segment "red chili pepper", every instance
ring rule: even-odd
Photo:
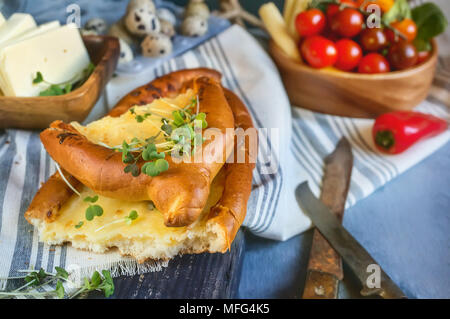
[[[401,111],[397,111],[383,114],[377,118],[372,129],[372,133],[375,144],[380,151],[392,154],[397,154],[402,152],[420,140],[428,138],[439,134],[445,131],[449,124],[444,120],[435,116],[418,112]]]

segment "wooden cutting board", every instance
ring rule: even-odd
[[[186,255],[174,259],[170,261],[168,267],[158,272],[154,272],[141,275],[119,277],[114,279],[115,289],[115,294],[110,298],[123,299],[137,299],[152,298],[161,299],[166,298],[170,299],[183,298],[189,299],[206,298],[231,298],[236,297],[239,283],[245,246],[244,231],[241,229],[236,236],[231,248],[226,254],[214,254]],[[88,298],[102,298],[101,293],[93,293]]]

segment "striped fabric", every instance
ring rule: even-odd
[[[257,235],[280,240],[285,240],[311,227],[309,219],[299,210],[294,197],[294,188],[306,179],[315,193],[319,194],[323,159],[334,147],[339,138],[344,135],[351,141],[355,157],[355,161],[347,207],[352,205],[418,162],[446,143],[450,137],[448,132],[425,142],[401,155],[393,156],[383,156],[375,151],[370,135],[371,120],[352,119],[318,114],[290,106],[276,68],[269,57],[252,36],[238,26],[233,26],[218,36],[179,57],[169,60],[155,69],[133,75],[122,74],[112,79],[103,98],[92,111],[89,120],[99,117],[115,104],[119,98],[135,87],[145,83],[160,75],[179,69],[202,66],[214,68],[222,72],[224,85],[238,94],[248,107],[256,125],[260,128],[260,142],[258,158],[253,180],[253,188],[244,225]],[[69,246],[56,247],[39,244],[36,231],[25,221],[23,214],[39,186],[54,172],[54,164],[40,144],[38,133],[18,130],[7,130],[0,138],[0,277],[17,276],[17,270],[42,267],[50,272],[56,266],[72,269],[78,278],[89,275],[93,270],[111,268],[113,276],[156,270],[165,264],[155,263],[137,264],[131,259],[122,257],[115,251],[100,255],[74,249]],[[450,119],[449,110],[431,98],[421,104],[417,109]]]

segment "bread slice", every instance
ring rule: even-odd
[[[29,210],[26,215],[29,222],[33,224],[38,230],[40,240],[48,244],[55,245],[70,243],[73,247],[92,251],[98,253],[102,253],[116,246],[121,254],[132,256],[140,262],[150,259],[169,259],[181,253],[216,252],[224,252],[227,248],[227,232],[220,224],[208,218],[209,210],[219,201],[222,196],[225,183],[225,168],[216,177],[213,182],[207,204],[200,218],[193,225],[182,227],[168,227],[164,225],[163,215],[148,201],[132,202],[100,196],[96,203],[103,208],[103,216],[97,216],[91,221],[85,220],[85,212],[90,204],[83,201],[84,197],[96,195],[93,191],[84,186],[79,186],[81,197],[74,193],[63,203],[56,204],[61,207],[55,212],[51,214],[53,218],[43,218],[42,214],[36,214],[36,210]],[[42,187],[68,187],[57,172],[52,178],[60,180],[60,185],[55,184],[55,181]],[[134,209],[139,216],[128,225],[125,218]],[[76,225],[83,220],[83,225],[77,229]],[[43,191],[48,194],[49,190]]]

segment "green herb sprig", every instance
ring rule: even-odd
[[[19,279],[23,278],[26,284],[10,292],[0,292],[0,298],[12,298],[18,296],[31,296],[37,298],[53,297],[64,298],[65,294],[65,290],[62,282],[69,282],[73,284],[68,278],[69,276],[68,272],[64,269],[60,267],[55,267],[56,273],[48,273],[41,268],[40,270],[30,270],[18,271],[29,273],[24,276],[6,278],[7,280],[14,279]],[[54,284],[56,280],[55,291],[39,292],[37,289],[45,285]]]
[[[132,210],[129,214],[128,216],[119,219],[106,224],[100,227],[93,232],[96,232],[101,231],[101,230],[114,224],[121,223],[126,223],[127,225],[131,225],[133,221],[137,219],[139,216],[136,210]]]
[[[114,284],[110,272],[106,270],[102,270],[102,276],[99,272],[95,271],[91,278],[85,278],[82,286],[70,295],[66,293],[63,282],[67,282],[75,286],[75,283],[68,279],[70,274],[64,269],[60,267],[55,267],[55,273],[48,273],[41,268],[40,270],[28,270],[18,271],[29,273],[24,276],[6,278],[7,280],[20,279],[24,279],[26,284],[12,291],[8,292],[0,291],[0,298],[12,298],[22,296],[29,296],[39,298],[57,297],[61,299],[66,297],[73,298],[81,294],[96,290],[103,291],[105,297],[110,297],[114,292]],[[50,285],[55,283],[55,289],[51,291],[40,292],[37,289],[45,285]]]
[[[35,77],[32,81],[33,84],[45,83],[49,85],[49,87],[39,93],[39,96],[54,96],[63,95],[69,93],[83,84],[92,73],[95,68],[95,64],[90,63],[81,73],[76,75],[71,79],[65,82],[59,83],[57,84],[49,82],[45,80],[43,74],[39,71],[37,72]]]
[[[74,293],[68,297],[72,299],[81,294],[84,294],[95,290],[103,292],[106,298],[110,297],[114,292],[115,287],[110,272],[106,270],[102,270],[102,275],[97,271],[94,272],[91,278],[84,278],[84,282],[83,286]]]

